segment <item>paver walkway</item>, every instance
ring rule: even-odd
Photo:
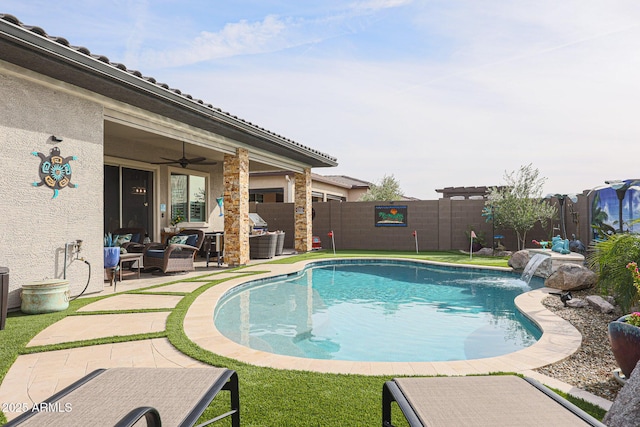
[[[209,366],[180,353],[165,337],[134,341],[20,355],[11,367],[0,386],[0,402],[32,405],[40,402],[98,368],[125,367],[182,367],[187,368]],[[165,331],[167,316],[183,297],[179,295],[154,295],[153,292],[176,292],[189,293],[203,285],[206,281],[193,282],[182,282],[149,290],[142,294],[118,294],[89,304],[78,310],[84,315],[68,316],[44,329],[29,342],[27,347],[65,343],[114,336],[124,336]],[[149,286],[149,282],[128,280],[118,285],[119,292],[129,291],[139,286]],[[92,312],[139,310],[156,309],[163,311],[132,313],[90,314]],[[196,272],[181,276],[162,277],[163,282],[196,276]],[[20,412],[5,412],[8,421],[15,418]],[[113,293],[113,287],[105,286],[106,293]],[[155,285],[160,281],[153,277],[151,285]]]

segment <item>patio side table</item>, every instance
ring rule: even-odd
[[[118,268],[119,272],[113,272],[114,278],[113,284],[114,286],[114,293],[116,290],[117,281],[116,274],[119,274],[119,281],[122,282],[123,278],[122,277],[123,263],[130,262],[137,262],[137,278],[140,279],[140,271],[141,265],[143,261],[143,253],[126,253],[120,255],[119,264]]]

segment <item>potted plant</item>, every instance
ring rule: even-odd
[[[113,268],[118,265],[120,254],[120,248],[117,244],[118,237],[117,235],[113,236],[110,232],[104,236],[104,268]]]
[[[633,313],[623,316],[609,324],[608,329],[608,333],[612,351],[620,369],[625,378],[629,378],[633,370],[640,359],[640,312],[633,312]],[[626,266],[633,278],[633,283],[636,290],[636,294],[640,293],[640,272],[636,262],[630,262]]]
[[[185,221],[185,219],[181,212],[179,210],[172,219],[171,222],[171,224],[175,231],[179,231],[177,229],[177,224],[181,223],[181,222]]]

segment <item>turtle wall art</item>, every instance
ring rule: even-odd
[[[41,181],[32,183],[34,187],[45,186],[51,188],[54,192],[52,199],[57,197],[60,189],[68,187],[71,188],[77,188],[76,184],[71,183],[72,170],[69,162],[72,160],[78,160],[76,156],[61,157],[59,147],[53,147],[48,156],[43,153],[34,151],[31,154],[40,158],[41,161],[38,170]]]

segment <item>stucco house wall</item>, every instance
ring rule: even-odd
[[[358,200],[351,197],[351,190],[327,183],[318,181],[317,180],[312,182],[312,191],[322,193],[326,195],[343,198],[347,201],[355,201]]]
[[[361,186],[355,186],[336,181],[328,177],[312,173],[311,176],[312,181],[311,190],[314,195],[318,194],[322,194],[324,199],[333,200],[336,198],[342,198],[346,201],[358,201],[369,189]],[[273,172],[271,173],[255,173],[250,176],[250,189],[254,190],[279,188],[283,189],[284,198],[283,196],[284,203],[293,202],[293,198],[295,190],[295,185],[292,174],[281,172]],[[273,194],[266,193],[264,203],[271,203],[276,201],[267,198]]]
[[[0,199],[0,248],[0,265],[10,269],[9,294],[9,307],[20,306],[20,289],[23,284],[48,279],[62,279],[65,274],[65,243],[77,240],[84,240],[80,256],[86,258],[93,268],[87,292],[95,292],[103,289],[103,255],[102,242],[94,237],[102,235],[103,223],[103,107],[82,97],[75,97],[66,90],[57,90],[54,84],[45,85],[34,79],[17,77],[30,74],[9,64],[0,63],[0,90],[3,100],[0,104],[0,155],[0,187],[3,193]],[[40,152],[48,156],[52,147],[59,147],[62,157],[76,156],[78,160],[71,160],[72,175],[71,182],[78,188],[63,188],[55,199],[53,190],[45,186],[35,187],[32,183],[40,181],[39,173],[40,159],[31,152]],[[89,268],[85,263],[67,256],[66,273],[72,296],[80,293],[87,283]],[[52,142],[51,135],[62,138],[63,142]]]

